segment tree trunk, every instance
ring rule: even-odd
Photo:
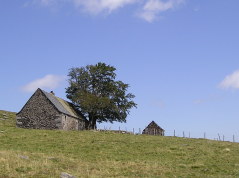
[[[89,114],[89,124],[88,129],[91,130],[97,129],[96,122],[96,118],[91,114]]]

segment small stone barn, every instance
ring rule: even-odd
[[[159,126],[153,121],[143,130],[142,134],[155,135],[164,136],[164,133],[166,131]]]
[[[50,129],[71,130],[84,130],[86,127],[88,122],[75,108],[72,103],[70,103],[62,99],[55,96],[53,92],[48,93],[38,88],[35,93],[31,97],[24,106],[18,114],[17,112],[16,123],[17,127],[23,128],[42,129]]]

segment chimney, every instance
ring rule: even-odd
[[[54,95],[56,94],[52,91],[51,90],[50,94]]]

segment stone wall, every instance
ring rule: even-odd
[[[83,120],[77,119],[59,112],[55,107],[41,91],[42,90],[37,90],[29,100],[23,108],[17,115],[16,119],[16,123],[17,127],[23,128],[44,129],[54,129],[73,130],[81,130],[85,129],[84,126],[85,125]]]
[[[153,121],[143,130],[142,134],[155,135],[165,136],[164,135],[164,130],[160,127]]]
[[[62,129],[65,130],[78,130],[78,125],[80,121],[72,117],[62,114]]]
[[[23,128],[44,129],[61,129],[61,114],[54,106],[44,95],[40,90],[37,90],[34,94],[19,113],[17,115],[17,126]]]
[[[84,120],[80,120],[78,123],[78,130],[86,130],[88,127],[88,122]]]
[[[160,129],[156,128],[147,128],[143,130],[142,134],[155,135],[165,136],[164,135],[164,131]]]

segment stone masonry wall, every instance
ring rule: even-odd
[[[87,121],[83,120],[80,120],[78,123],[78,130],[83,130],[87,129],[88,125],[87,126]]]
[[[51,129],[72,130],[84,130],[85,128],[85,121],[82,119],[77,119],[75,118],[59,112],[55,107],[41,91],[42,90],[37,90],[23,108],[17,115],[16,119],[16,123],[17,127],[23,128],[44,129]]]
[[[142,134],[155,135],[165,136],[164,135],[164,130],[160,127],[153,121],[143,130]]]
[[[143,130],[143,134],[153,135],[157,135],[164,136],[164,131],[160,129],[156,128],[147,128]]]
[[[62,126],[63,130],[78,130],[78,123],[81,121],[79,121],[74,118],[63,114],[62,117]]]
[[[39,89],[35,93],[20,112],[20,113],[17,114],[17,121],[16,125],[19,127],[23,128],[44,129],[62,129],[61,116],[61,115],[51,102],[50,102]]]

